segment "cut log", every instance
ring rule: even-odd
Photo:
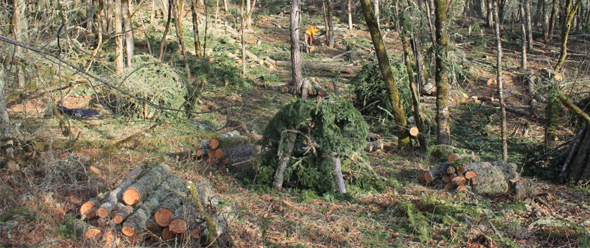
[[[120,224],[121,223],[133,212],[133,208],[131,206],[122,204],[123,203],[118,203],[117,206],[117,212],[113,218],[113,222],[116,224]]]
[[[468,189],[466,185],[458,185],[457,187],[457,191],[460,192],[462,192]]]
[[[206,154],[207,156],[207,150],[209,149],[200,149],[196,151],[196,157],[200,159],[201,158],[203,158]]]
[[[445,183],[450,183],[452,179],[450,175],[444,175],[446,176],[442,176],[444,177],[442,178]]]
[[[215,153],[216,149],[211,149],[211,148],[207,150],[207,156],[210,158],[215,158]]]
[[[105,247],[118,247],[121,241],[121,238],[117,235],[117,231],[115,230],[108,230],[107,232],[106,230],[102,236],[101,243],[105,245]]]
[[[477,175],[477,173],[473,171],[469,171],[465,173],[465,178],[468,180],[475,178]]]
[[[213,150],[218,148],[220,144],[220,141],[216,138],[212,138],[211,140],[210,138],[209,145],[209,151]],[[209,155],[211,155],[210,152]]]
[[[478,81],[489,86],[492,86],[497,84],[496,78],[492,77],[493,78],[483,77],[478,77]]]
[[[168,241],[173,239],[177,237],[179,235],[171,231],[170,230],[168,227],[166,227],[162,229],[162,234],[161,236],[163,240]]]
[[[446,170],[446,172],[448,175],[452,175],[456,173],[456,168],[453,166],[448,166]]]
[[[430,170],[424,174],[425,181],[428,183],[432,183],[433,182],[437,179],[442,177],[443,174],[446,174],[446,170],[449,165],[448,163],[444,163]]]
[[[169,223],[168,227],[170,231],[174,233],[179,234],[186,232],[188,229],[187,221],[185,219],[181,218],[175,218]]]
[[[106,195],[106,193],[104,193],[82,204],[80,208],[80,215],[87,215],[91,212],[89,211],[96,211],[99,206],[100,206],[100,202],[103,200]]]
[[[462,159],[462,156],[460,154],[454,153],[452,154],[448,157],[448,161],[450,164],[454,164],[458,161]]]
[[[453,183],[457,185],[465,185],[467,183],[467,179],[465,177],[461,176],[456,176],[458,177],[454,177],[451,181]]]
[[[143,169],[140,165],[132,170],[127,178],[120,183],[118,187],[108,193],[106,196],[105,202],[98,208],[97,213],[100,218],[105,218],[110,216],[112,210],[116,208],[118,201],[121,197],[123,193],[128,187],[132,185],[136,178],[142,173]]]
[[[163,202],[160,206],[160,208],[155,212],[154,217],[155,221],[159,226],[163,227],[168,226],[168,225],[172,219],[172,217],[180,208],[182,204],[181,200],[177,197],[173,195],[169,195]]]
[[[170,172],[170,168],[165,164],[161,164],[156,166],[155,166],[147,173],[128,188],[123,194],[122,198],[125,203],[132,206],[134,205],[147,196],[149,193],[151,191],[160,185],[167,177]]]
[[[456,189],[457,187],[457,185],[453,183],[447,183],[444,187],[444,189],[449,191],[452,190]]]
[[[124,224],[121,230],[123,234],[129,237],[138,234],[138,231],[145,229],[147,221],[165,198],[173,190],[184,190],[183,188],[184,184],[180,178],[176,176],[170,176],[167,181],[162,184],[158,189],[158,190],[149,195],[149,199],[143,202],[139,208],[129,218]]]
[[[414,125],[411,126],[409,131],[411,136],[413,137],[417,137],[419,134],[419,129]]]
[[[419,175],[418,177],[418,181],[421,183],[425,183],[425,180],[424,175]]]
[[[464,175],[466,172],[465,166],[463,165],[459,165],[457,169],[457,174],[462,175]]]
[[[461,158],[460,161],[454,160],[454,165],[459,164],[465,162],[467,163],[472,162],[478,162],[482,160],[471,151],[464,149],[460,149],[452,146],[446,145],[435,145],[430,148],[430,156],[433,158],[448,161],[450,157],[454,154],[459,154]]]
[[[101,231],[100,229],[89,224],[81,220],[75,220],[74,223],[75,232],[83,234],[83,237],[87,239],[96,239],[101,235]]]
[[[224,154],[223,150],[219,149],[218,149],[216,150],[215,151],[214,156],[217,160],[221,160],[223,158]]]

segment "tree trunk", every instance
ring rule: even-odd
[[[546,151],[552,150],[556,147],[557,141],[557,132],[559,128],[559,120],[560,104],[556,96],[558,90],[551,88],[548,93],[546,105],[545,142],[545,147]]]
[[[112,34],[113,30],[113,7],[116,3],[117,0],[115,0],[115,3],[111,2],[112,1],[105,0],[106,5],[105,14],[106,26],[106,30],[108,34]],[[115,14],[117,10],[115,8]]]
[[[347,0],[347,8],[348,24],[348,29],[351,30],[352,30],[353,26],[352,17],[352,0]]]
[[[175,12],[174,10],[175,18],[175,32],[181,47],[181,51],[183,58],[185,67],[186,75],[187,78],[191,78],[191,73],[188,61],[187,52],[185,44],[183,31],[182,24],[182,11],[184,10],[184,6],[185,0],[176,0],[178,1],[174,1],[176,6],[175,7]]]
[[[114,210],[117,206],[119,199],[121,199],[123,193],[128,187],[132,185],[136,178],[142,173],[143,169],[140,165],[130,172],[129,176],[125,180],[120,183],[118,187],[108,193],[103,204],[98,208],[97,213],[100,218],[105,218],[110,216],[112,210]]]
[[[86,28],[88,32],[94,32],[94,10],[95,12],[94,0],[87,0],[87,9],[86,24]]]
[[[397,129],[398,139],[398,148],[402,150],[409,150],[411,146],[405,113],[400,98],[396,83],[392,73],[388,55],[387,54],[381,34],[371,6],[370,0],[361,0],[361,4],[364,17],[370,32],[373,43],[379,63],[380,70],[387,87],[388,96],[392,104],[395,123],[398,127]]]
[[[131,2],[128,0],[122,0],[122,10],[123,26],[125,34],[125,42],[127,65],[128,67],[132,65],[132,61],[134,54],[134,38],[132,26],[131,15],[132,10],[131,7]]]
[[[380,30],[380,15],[379,4],[379,0],[372,0],[374,13],[377,24]]]
[[[549,44],[552,41],[553,37],[554,28],[556,23],[556,14],[558,3],[559,0],[553,0],[551,12],[549,20],[548,31],[546,35],[546,38],[545,43]]]
[[[23,42],[26,38],[25,32],[23,32],[27,30],[27,19],[24,13],[26,8],[26,4],[24,0],[13,0],[13,17],[12,23],[13,33],[16,41]],[[16,73],[17,87],[21,89],[25,87],[25,75],[23,61],[26,61],[23,57],[24,51],[22,51],[20,47],[16,46],[14,48],[14,54],[13,63],[16,68]]]
[[[201,48],[199,32],[198,26],[199,26],[198,14],[197,9],[199,2],[199,0],[192,0],[191,10],[192,14],[193,34],[194,38],[195,54],[197,57],[201,57]]]
[[[486,17],[488,27],[492,27],[493,25],[493,1],[496,1],[494,0],[487,0],[487,19]]]
[[[122,25],[122,0],[115,0],[115,25],[114,23],[115,29],[115,39],[116,59],[115,57],[116,65],[116,73],[121,73],[125,67],[124,56],[123,32]]]
[[[521,16],[521,70],[526,73],[527,67],[527,28],[528,20],[527,22],[528,13],[525,7],[529,1],[525,0],[521,0],[520,8]]]
[[[4,92],[6,88],[6,83],[4,73],[4,66],[0,63],[0,139],[11,138],[12,136],[11,130],[11,126],[5,98]],[[5,144],[7,146],[6,153],[9,157],[13,157],[13,150],[12,146],[13,142],[12,140],[8,140]],[[5,161],[1,161],[0,168],[2,167],[2,164],[11,163],[8,159],[2,159]],[[11,169],[17,169],[15,168],[8,168]]]
[[[572,24],[572,22],[581,4],[581,0],[566,0],[565,13],[565,18],[563,28],[562,26],[561,38],[560,55],[557,63],[555,67],[555,72],[558,73],[560,72],[564,64],[567,54],[567,45],[569,34]]]
[[[327,31],[328,33],[326,34],[328,39],[328,47],[334,48],[334,34],[333,15],[333,5],[332,0],[326,0],[327,8],[328,29]]]
[[[292,8],[290,16],[290,28],[291,56],[292,72],[291,70],[292,78],[292,83],[294,87],[294,95],[300,95],[303,82],[301,66],[300,47],[299,41],[300,21],[300,0],[292,0]]]
[[[436,103],[437,111],[436,118],[438,127],[437,134],[437,144],[444,144],[451,145],[451,139],[449,113],[449,102],[448,61],[447,55],[448,51],[448,37],[446,28],[447,20],[446,12],[447,6],[447,2],[444,0],[436,0],[435,4],[436,8],[436,17],[435,21],[436,35],[436,40],[437,46],[436,51],[436,66],[435,77],[437,92],[437,98]]]
[[[341,169],[341,165],[339,155],[335,153],[332,154],[333,169],[333,173],[336,185],[338,189],[341,194],[346,194],[346,189]]]
[[[507,162],[508,158],[507,135],[506,118],[506,113],[503,94],[502,69],[502,44],[500,34],[500,21],[498,13],[499,5],[495,2],[494,16],[495,18],[495,29],[497,45],[497,81],[499,98],[500,102],[501,124],[501,129],[502,151],[502,158],[504,162]],[[523,49],[527,50],[525,48],[523,43]],[[526,55],[526,52],[523,52],[523,55]],[[523,35],[524,38],[524,32]]]
[[[133,184],[128,189],[123,192],[122,200],[128,205],[134,205],[143,200],[144,200],[147,195],[165,181],[168,176],[170,169],[166,164],[160,164],[162,165],[155,166],[147,173]]]
[[[252,3],[250,9],[249,7],[246,13],[247,13],[247,18],[246,16],[247,21],[247,25],[246,27],[247,29],[251,29],[252,19],[251,21],[251,16],[256,5],[257,0],[252,0]],[[249,2],[251,0],[245,0]]]
[[[244,1],[248,2],[249,4],[249,0],[243,0],[241,1],[241,5],[240,12],[241,20],[240,25],[241,23],[241,40],[242,68],[242,75],[246,75],[247,62],[246,57],[245,50],[246,52],[245,43],[245,23],[247,20],[245,19],[244,8]]]
[[[297,135],[296,133],[289,132],[287,133],[283,133],[282,141],[279,148],[280,153],[279,156],[279,163],[275,175],[274,179],[273,186],[277,191],[281,191],[284,178],[284,173],[286,169],[292,153],[294,148]]]
[[[161,62],[162,61],[164,54],[164,48],[166,44],[166,40],[167,34],[168,33],[171,21],[172,13],[173,0],[169,0],[168,5],[168,12],[167,17],[168,15],[167,21],[164,32],[162,36],[160,47],[160,50],[158,58]],[[120,0],[115,0],[118,1]]]
[[[524,4],[525,10],[524,12],[526,16],[526,24],[527,44],[527,49],[530,51],[532,51],[533,47],[533,34],[531,16],[531,9],[529,0],[524,0]]]

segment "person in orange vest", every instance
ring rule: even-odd
[[[313,44],[313,36],[318,34],[319,30],[320,31],[315,25],[311,25],[305,32],[305,41],[308,46],[312,46]]]

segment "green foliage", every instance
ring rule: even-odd
[[[368,116],[386,120],[393,121],[393,116],[390,114],[393,108],[387,93],[387,87],[384,80],[377,62],[374,61],[363,66],[362,70],[353,78],[350,81],[353,91],[356,96],[353,103],[356,108],[361,110],[361,114]],[[401,100],[407,115],[411,115],[411,92],[409,88],[409,84],[405,65],[401,61],[392,63],[392,72],[396,81]]]
[[[112,93],[116,98],[116,102],[111,106],[117,114],[138,118],[169,118],[173,116],[178,116],[178,112],[163,111],[146,103],[140,99],[146,100],[152,104],[171,109],[181,109],[185,102],[185,98],[188,92],[185,81],[178,70],[148,55],[137,55],[135,59],[133,66],[127,68],[119,75],[114,78],[114,84],[119,85],[122,90],[130,94],[131,96],[122,93],[114,89]]]
[[[335,189],[332,173],[333,168],[331,153],[339,153],[343,172],[354,171],[346,180],[360,187],[383,189],[383,181],[375,178],[367,168],[369,165],[361,164],[352,161],[352,156],[360,157],[363,149],[368,132],[368,126],[358,111],[347,100],[336,97],[331,97],[318,102],[314,100],[298,99],[292,100],[277,113],[265,129],[262,144],[266,146],[261,159],[254,167],[258,171],[257,180],[265,184],[269,184],[273,181],[275,172],[278,166],[280,145],[285,132],[293,132],[298,134],[295,143],[295,147],[289,162],[289,166],[285,173],[285,185],[299,186],[322,193],[328,192]]]

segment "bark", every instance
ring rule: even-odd
[[[333,72],[342,73],[357,74],[362,68],[361,66],[343,65],[322,64],[318,63],[301,63],[301,67],[306,69],[310,69],[316,71],[320,71]],[[292,63],[285,61],[275,61],[275,65],[278,67],[287,67],[292,65]]]
[[[424,174],[424,178],[427,183],[432,183],[436,180],[442,178],[442,176],[446,174],[446,172],[447,168],[451,165],[448,163],[444,163],[428,171]]]
[[[25,0],[13,0],[13,9],[12,22],[13,34],[16,41],[23,41],[26,37],[24,32],[27,28],[27,19],[24,13],[26,5]],[[23,57],[24,51],[21,51],[20,47],[16,46],[14,48],[14,54],[13,63],[16,68],[16,72],[17,88],[25,88],[25,76],[23,64],[24,59]]]
[[[470,171],[477,173],[477,177],[473,178],[471,182],[473,192],[480,194],[489,194],[512,193],[514,189],[511,183],[511,180],[518,180],[517,165],[513,163],[507,163],[500,161],[493,162],[485,162],[469,163],[464,165],[466,173]]]
[[[402,150],[409,150],[411,146],[409,135],[407,128],[407,123],[404,110],[402,105],[397,87],[396,82],[393,76],[389,60],[380,31],[371,6],[370,0],[361,0],[361,4],[364,17],[370,32],[373,43],[379,63],[380,70],[383,76],[383,78],[387,86],[387,94],[393,106],[393,113],[396,124],[398,126],[397,130],[398,136],[398,148]]]
[[[564,163],[562,169],[560,173],[560,178],[565,179],[566,179],[566,175],[568,168],[568,166],[571,162],[575,155],[577,151],[578,152],[576,148],[579,144],[583,136],[584,137],[585,136],[587,128],[588,127],[584,126],[579,130],[579,132],[573,141],[573,144],[571,145],[569,154]]]
[[[171,21],[172,13],[173,0],[169,0],[168,7],[168,16],[167,21],[164,32],[162,36],[160,47],[160,50],[158,58],[161,62],[162,61],[164,54],[164,48],[166,44],[166,37],[169,30],[170,25]],[[120,0],[115,0],[118,1]]]
[[[565,13],[565,18],[563,28],[562,26],[561,38],[560,55],[557,63],[555,67],[555,72],[558,73],[560,72],[564,64],[567,54],[567,45],[570,29],[571,31],[572,22],[581,4],[581,0],[566,0]]]
[[[498,14],[498,4],[495,2],[494,16],[496,21],[495,24],[495,28],[497,47],[497,75],[498,91],[500,103],[501,125],[502,154],[502,158],[504,162],[507,162],[508,158],[507,135],[506,118],[506,113],[504,100],[503,93],[502,70],[502,45],[500,34],[500,20]]]
[[[101,233],[100,229],[89,224],[81,220],[75,220],[74,223],[74,228],[76,232],[77,233],[82,234],[82,236],[86,239],[95,239],[99,237]]]
[[[247,1],[249,4],[249,0],[242,0],[241,3],[240,13],[241,19],[241,44],[242,64],[242,75],[246,76],[246,72],[247,64],[246,55],[245,50],[246,52],[245,43],[245,38],[246,40],[245,33],[245,27],[244,10],[244,1]]]
[[[208,227],[209,232],[207,236],[207,242],[209,246],[216,247],[217,245],[216,239],[217,235],[217,231],[218,227],[214,217],[210,213],[206,212],[203,206],[202,201],[202,197],[207,197],[201,195],[198,191],[195,185],[191,181],[188,184],[189,193],[190,192],[194,202],[199,212],[203,214]]]
[[[125,203],[129,205],[136,205],[139,201],[144,200],[147,195],[165,181],[168,176],[170,172],[170,168],[165,164],[154,166],[151,170],[138,180],[126,190],[124,192],[122,198]]]
[[[332,155],[333,169],[333,173],[336,185],[338,189],[341,194],[346,194],[346,189],[341,168],[340,158],[339,158],[338,154],[334,153],[330,155]]]
[[[114,23],[115,29],[115,41],[116,59],[115,57],[116,65],[116,72],[121,73],[125,67],[124,56],[123,32],[122,25],[122,0],[115,0],[115,25]]]
[[[493,25],[493,4],[492,2],[496,0],[487,0],[487,19],[486,17],[488,27],[492,27]]]
[[[547,151],[552,149],[556,147],[557,141],[557,132],[559,128],[559,113],[561,110],[561,106],[557,98],[556,94],[558,94],[556,89],[551,88],[549,91],[546,104],[546,109],[545,138],[545,147]]]
[[[174,1],[176,6],[174,13],[175,15],[175,29],[178,40],[181,47],[181,51],[183,58],[185,67],[186,75],[187,78],[191,78],[191,73],[188,61],[187,52],[185,44],[183,31],[182,26],[182,12],[184,8],[184,5],[185,1],[183,0],[176,0],[178,1]]]
[[[353,26],[352,19],[352,0],[347,0],[347,8],[348,24],[348,29],[351,30],[352,30]]]
[[[116,224],[120,224],[127,219],[127,217],[133,213],[133,207],[122,203],[118,203],[116,209],[117,212],[116,213],[112,218],[114,223]]]
[[[201,48],[199,31],[198,26],[199,26],[198,17],[197,7],[198,7],[199,0],[192,0],[191,8],[192,16],[193,33],[194,39],[195,54],[197,57],[201,57]]]
[[[373,8],[376,21],[379,28],[380,28],[380,17],[379,4],[379,0],[372,0]]]
[[[246,21],[247,26],[246,27],[247,29],[251,29],[252,20],[251,19],[252,14],[257,2],[256,0],[252,0],[252,3],[250,8],[247,8],[247,18],[246,16],[247,23]],[[245,0],[249,2],[251,0]]]
[[[571,169],[568,176],[568,181],[578,182],[584,170],[587,166],[586,164],[588,160],[588,151],[590,148],[590,132],[586,132],[580,144],[580,149],[579,147],[578,153],[576,157],[571,164]]]
[[[292,83],[294,87],[294,95],[300,95],[303,82],[302,71],[301,67],[300,46],[299,42],[300,20],[300,0],[292,0],[292,8],[290,16],[290,39],[291,47],[292,79]]]
[[[550,16],[549,20],[548,29],[546,36],[545,44],[546,43],[548,44],[552,41],[553,37],[554,28],[556,23],[556,14],[558,3],[559,0],[553,0],[552,3],[552,7]]]
[[[113,8],[116,3],[117,0],[113,1],[114,2],[106,0],[105,0],[106,6],[105,13],[106,19],[105,17],[106,23],[106,30],[108,34],[112,34],[113,30]],[[115,8],[115,15],[117,10]]]
[[[94,32],[94,13],[95,9],[94,2],[96,0],[87,0],[87,4],[86,11],[87,9],[86,22],[86,28],[88,32]]]
[[[449,113],[449,99],[448,64],[447,59],[448,47],[448,37],[446,28],[447,24],[447,18],[446,14],[447,4],[446,0],[436,0],[435,4],[436,8],[436,17],[435,21],[436,35],[436,40],[437,46],[436,51],[436,66],[435,77],[437,92],[437,98],[436,103],[437,111],[436,118],[438,127],[437,134],[437,144],[451,144],[451,139]]]
[[[284,178],[284,173],[286,169],[292,153],[293,152],[296,139],[297,135],[296,133],[289,132],[287,133],[283,133],[282,137],[282,141],[280,143],[279,150],[280,150],[278,167],[277,168],[274,179],[273,186],[277,191],[281,191]]]
[[[527,43],[527,49],[530,51],[532,51],[533,47],[533,34],[531,16],[531,11],[530,0],[524,0],[524,4],[525,10],[524,12],[526,17],[526,23]]]
[[[122,0],[122,12],[123,26],[125,34],[125,42],[127,65],[128,67],[132,65],[132,61],[134,54],[134,38],[132,26],[131,13],[132,11],[131,6],[131,2],[128,0]]]
[[[125,180],[120,183],[118,187],[108,193],[106,197],[105,202],[98,208],[97,213],[100,218],[104,218],[108,217],[111,213],[111,211],[115,209],[118,203],[118,201],[121,197],[123,193],[135,180],[141,173],[143,169],[140,165],[131,171],[129,175]]]
[[[525,7],[528,3],[528,1],[526,0],[521,0],[520,8],[521,16],[521,69],[524,73],[527,69],[527,34],[528,36],[527,30],[527,26],[528,22],[527,18],[528,14],[525,9]]]
[[[9,116],[7,109],[6,99],[4,93],[6,88],[6,84],[3,65],[0,64],[0,139],[9,139],[12,137],[11,124]],[[13,157],[14,149],[12,148],[13,140],[9,140],[5,142],[6,147],[6,153],[9,157]],[[1,162],[12,163],[7,160]]]
[[[328,28],[327,32],[328,46],[329,47],[333,48],[335,43],[334,38],[334,33],[333,14],[333,4],[332,0],[324,0],[326,1],[327,9]]]

